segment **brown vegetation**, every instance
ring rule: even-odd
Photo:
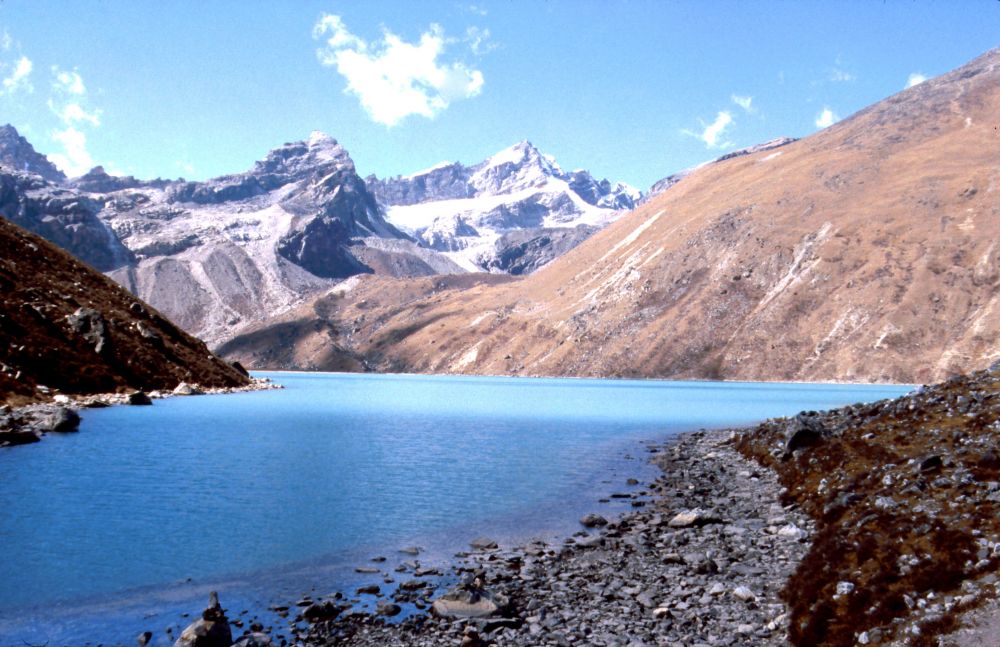
[[[1000,364],[989,371],[958,377],[897,400],[849,407],[809,417],[814,428],[823,430],[812,445],[789,451],[788,436],[799,420],[772,420],[741,436],[739,451],[778,472],[787,497],[815,518],[819,528],[810,550],[786,585],[783,595],[791,610],[790,636],[795,645],[855,645],[860,632],[876,630],[883,640],[913,638],[913,644],[928,644],[931,637],[950,629],[958,612],[978,602],[977,589],[968,584],[1000,568],[1000,372]],[[837,595],[841,581],[854,584],[853,592]],[[920,635],[903,634],[912,624],[920,624]]]
[[[0,218],[0,403],[18,404],[48,399],[48,393],[85,394],[141,389],[170,389],[183,381],[210,387],[230,387],[249,383],[246,375],[211,354],[205,344],[177,328],[158,313],[100,273],[46,241]]]

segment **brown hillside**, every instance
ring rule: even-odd
[[[68,394],[86,394],[121,391],[127,389],[170,389],[183,381],[211,387],[236,386],[248,383],[248,379],[236,369],[211,354],[204,343],[187,334],[106,277],[50,243],[0,217],[0,401],[17,404],[48,398],[41,386]]]
[[[402,305],[394,293],[411,289],[410,283],[365,277],[331,307],[315,314],[316,325],[335,330],[343,348],[383,370],[516,374],[639,376],[751,379],[927,382],[983,366],[1000,355],[1000,192],[1000,50],[993,50],[957,70],[890,97],[817,134],[775,150],[735,158],[701,168],[653,200],[531,276],[506,285],[439,291]],[[322,349],[321,332],[303,331],[307,338],[279,343]],[[238,339],[225,349],[234,357],[248,358]],[[258,327],[257,341],[268,333]]]

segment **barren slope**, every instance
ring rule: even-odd
[[[89,394],[133,389],[171,389],[183,381],[214,387],[238,386],[249,383],[247,377],[209,352],[204,343],[186,334],[105,276],[45,240],[0,218],[0,404],[47,400],[54,389],[69,394]]]
[[[1000,183],[1000,50],[994,50],[957,70],[895,95],[818,134],[777,149],[734,158],[699,169],[653,200],[529,277],[501,286],[439,292],[417,303],[393,304],[392,291],[407,289],[404,283],[366,278],[318,318],[339,331],[343,345],[382,370],[520,374],[655,376],[737,379],[828,380],[927,382],[986,365],[1000,354],[1000,209],[996,191]],[[239,339],[226,349],[240,358]]]

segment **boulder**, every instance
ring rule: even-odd
[[[15,431],[0,431],[0,447],[4,447],[27,444],[38,442],[40,441],[40,436],[37,432],[31,431]]]
[[[402,610],[399,605],[388,601],[379,601],[376,606],[376,614],[382,616],[391,617],[399,614]]]
[[[689,510],[685,510],[678,513],[667,523],[669,527],[677,528],[700,527],[708,524],[717,523],[722,523],[722,519],[716,516],[710,514],[699,508]]]
[[[802,448],[812,446],[820,442],[827,434],[822,424],[815,416],[804,413],[800,413],[788,423],[785,434],[785,451],[788,456]]]
[[[77,412],[67,407],[58,406],[45,409],[34,414],[33,421],[35,427],[43,431],[69,432],[78,430],[80,422],[80,417]]]
[[[202,391],[198,388],[186,382],[181,382],[172,391],[174,395],[186,396],[202,394]]]
[[[148,405],[152,405],[152,401],[146,393],[142,391],[137,391],[128,395],[128,404],[137,406]]]
[[[509,605],[509,600],[504,596],[498,593],[492,593],[474,583],[472,584],[462,584],[449,591],[433,602],[432,612],[439,617],[455,619],[480,618],[494,616],[503,611]]]
[[[606,526],[608,522],[607,519],[602,516],[596,514],[590,513],[580,519],[580,523],[585,527],[590,528],[602,526]]]
[[[66,317],[71,329],[92,345],[96,353],[100,354],[108,348],[110,340],[108,336],[106,323],[102,314],[93,308],[80,307],[73,314]]]
[[[260,632],[254,632],[240,638],[234,645],[234,647],[272,647],[273,643],[271,639],[267,634]]]
[[[309,604],[302,612],[302,617],[309,622],[317,622],[331,619],[339,615],[341,609],[329,600],[325,602]]]
[[[231,647],[233,643],[230,625],[219,602],[217,593],[213,591],[210,595],[209,606],[202,612],[202,617],[189,625],[181,634],[175,643],[173,647]]]

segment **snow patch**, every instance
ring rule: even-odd
[[[641,224],[627,236],[615,245],[598,260],[599,263],[603,261],[623,247],[633,243],[662,216],[665,210],[661,210]]]

